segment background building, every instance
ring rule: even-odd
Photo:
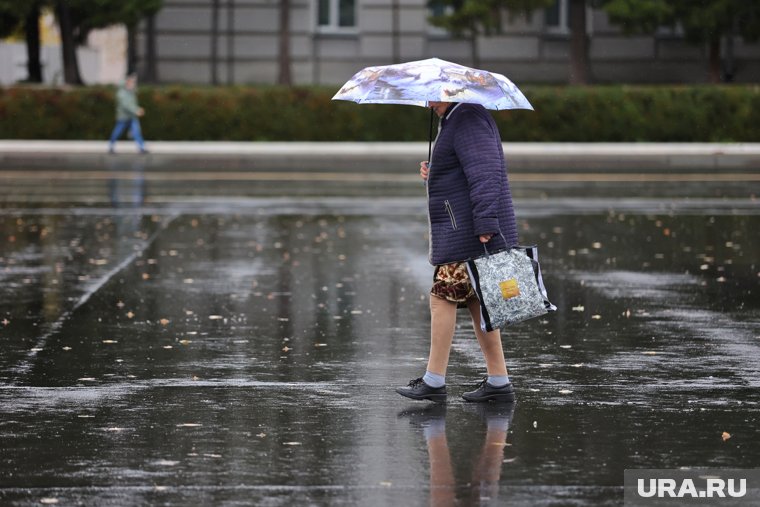
[[[470,41],[454,38],[429,23],[430,10],[423,0],[291,0],[288,31],[281,30],[281,2],[273,0],[165,0],[163,9],[152,19],[142,23],[137,40],[138,68],[143,75],[161,82],[215,83],[275,83],[278,79],[282,44],[289,48],[292,81],[297,84],[340,84],[362,66],[380,65],[435,56],[472,66],[472,47]],[[707,49],[688,44],[676,30],[663,28],[654,36],[625,36],[617,26],[611,24],[603,11],[590,9],[587,13],[587,32],[589,36],[589,78],[594,83],[704,82],[707,78]],[[504,22],[502,33],[496,36],[477,38],[477,53],[481,67],[505,73],[517,82],[567,83],[569,79],[570,32],[568,25],[568,0],[557,0],[554,7],[527,17],[522,14]],[[760,82],[760,44],[746,44],[736,36],[723,44],[723,60],[737,82]]]

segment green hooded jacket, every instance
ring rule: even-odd
[[[123,82],[119,88],[116,95],[116,119],[120,121],[122,120],[133,119],[138,117],[139,106],[137,100],[135,90],[128,90]]]

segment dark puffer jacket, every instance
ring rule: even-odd
[[[430,247],[429,260],[432,265],[439,265],[462,261],[482,255],[484,250],[478,236],[485,234],[496,235],[486,244],[490,253],[518,244],[517,228],[506,170],[506,165],[498,129],[489,112],[479,105],[462,103],[450,106],[443,118],[432,156],[427,183],[430,227]]]

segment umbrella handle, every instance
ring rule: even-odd
[[[430,113],[429,136],[429,144],[428,157],[427,162],[428,160],[428,166],[430,166],[432,153],[432,141],[433,131],[434,115],[434,111],[431,107],[430,109]]]

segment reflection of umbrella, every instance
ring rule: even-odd
[[[426,107],[430,101],[476,103],[493,110],[514,109],[534,109],[518,88],[503,75],[466,67],[435,58],[425,60],[416,61],[393,65],[368,67],[355,74],[334,96],[332,100],[347,100],[359,103],[404,104]],[[432,137],[432,110],[431,112],[431,139]]]

